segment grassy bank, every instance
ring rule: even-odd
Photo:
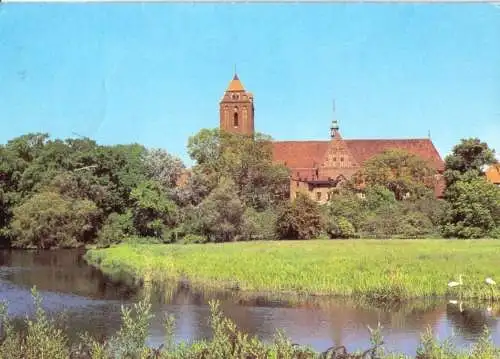
[[[122,245],[106,249],[90,250],[86,256],[87,260],[109,274],[125,272],[143,280],[166,280],[187,279],[194,285],[222,288],[237,288],[244,291],[288,292],[321,295],[365,296],[378,299],[401,299],[415,297],[459,295],[458,288],[448,288],[447,283],[452,280],[458,280],[458,275],[463,273],[462,297],[488,299],[493,296],[500,299],[500,291],[492,290],[484,283],[485,276],[500,280],[500,242],[492,240],[402,240],[380,241],[372,240],[338,241],[319,240],[314,241],[293,241],[249,242],[197,245]]]

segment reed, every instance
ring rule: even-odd
[[[384,347],[381,326],[374,329],[369,328],[371,339],[371,348],[350,353],[342,346],[333,347],[320,354],[306,347],[293,344],[283,333],[277,332],[273,343],[264,343],[257,337],[250,336],[239,330],[231,320],[225,317],[217,302],[211,301],[211,317],[210,322],[213,334],[211,340],[202,340],[190,343],[176,343],[174,339],[175,322],[171,316],[165,316],[165,331],[166,335],[164,344],[158,349],[151,348],[146,345],[149,323],[152,318],[150,303],[145,298],[135,305],[122,308],[122,326],[114,336],[97,340],[83,332],[80,342],[70,345],[64,332],[58,328],[57,322],[49,318],[41,307],[42,299],[34,287],[32,292],[37,313],[33,319],[26,318],[26,331],[16,331],[6,313],[6,304],[0,304],[0,358],[5,359],[176,359],[318,359],[353,359],[370,358],[374,359],[413,358],[399,353],[389,353]],[[421,338],[420,344],[416,351],[415,359],[492,359],[500,357],[500,350],[495,347],[487,330],[483,334],[476,344],[465,350],[457,350],[450,340],[438,341],[430,329]]]
[[[483,282],[486,277],[500,278],[500,268],[497,264],[500,256],[500,242],[493,240],[359,240],[339,241],[325,240],[303,241],[269,241],[226,243],[222,244],[162,245],[127,244],[109,248],[87,251],[86,260],[112,276],[127,274],[139,281],[146,279],[159,282],[177,280],[187,281],[193,286],[256,292],[288,293],[314,295],[360,296],[377,301],[389,301],[423,297],[454,297],[460,294],[463,299],[500,299],[500,291],[493,290]],[[447,287],[448,282],[457,278],[459,274],[465,275],[463,284],[459,289]]]

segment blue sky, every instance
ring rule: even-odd
[[[149,147],[161,147],[186,159],[187,138],[201,128],[218,127],[218,102],[233,75],[234,63],[245,87],[255,95],[256,129],[279,140],[328,139],[328,129],[332,116],[332,98],[336,99],[337,115],[344,138],[394,138],[427,137],[428,131],[443,157],[461,137],[478,136],[500,152],[500,9],[488,4],[174,4],[109,4],[2,4],[0,8],[0,142],[28,132],[48,132],[54,137],[69,137],[76,133],[93,138],[103,144],[139,142]]]

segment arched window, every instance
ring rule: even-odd
[[[234,127],[238,127],[239,125],[238,114],[239,113],[235,112],[233,118],[233,125]]]

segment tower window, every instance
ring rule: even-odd
[[[234,127],[238,127],[239,125],[238,114],[239,113],[235,112],[233,118],[233,125]]]

